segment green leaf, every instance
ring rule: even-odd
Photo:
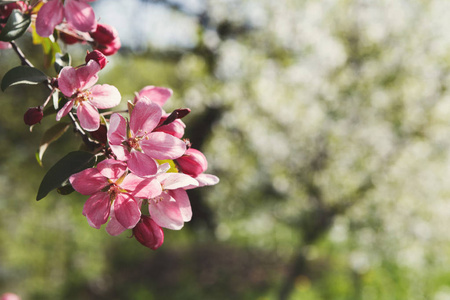
[[[68,154],[60,160],[53,166],[49,170],[44,177],[40,185],[36,199],[36,200],[40,200],[44,198],[48,193],[54,189],[61,187],[65,181],[69,179],[70,176],[83,170],[93,166],[95,163],[95,158],[94,154],[88,152],[80,151],[75,151]]]
[[[59,54],[61,53],[56,53],[55,56],[55,60],[54,67],[56,72],[59,73],[60,73],[61,69],[66,66],[70,66],[71,64],[71,58],[69,54],[67,53],[63,55]]]
[[[68,183],[64,185],[58,188],[57,187],[57,192],[62,195],[67,195],[75,191],[71,185],[72,184]]]
[[[4,76],[1,83],[1,87],[2,91],[3,91],[10,86],[20,84],[36,84],[47,81],[47,76],[41,71],[35,68],[26,66],[18,66],[8,71]]]
[[[8,42],[14,40],[23,35],[31,24],[31,16],[28,14],[22,14],[18,9],[13,10],[0,34],[0,41]]]
[[[66,132],[70,125],[69,123],[68,123],[61,122],[56,124],[47,130],[44,134],[41,140],[39,149],[38,154],[38,158],[39,158],[38,162],[43,160],[42,159],[43,155],[50,143],[54,142],[58,139]]]

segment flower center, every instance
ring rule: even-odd
[[[87,101],[93,98],[91,92],[86,90],[87,91],[78,91],[75,96],[75,104],[78,105],[82,104],[82,102]]]

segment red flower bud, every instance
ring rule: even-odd
[[[24,115],[24,120],[25,124],[30,126],[34,125],[38,123],[42,120],[43,116],[43,112],[42,107],[32,107],[28,109]]]
[[[97,50],[108,56],[116,53],[121,47],[121,43],[117,32],[115,28],[109,25],[105,24],[97,24],[96,31],[90,33],[91,37],[94,39],[94,43],[93,47]]]
[[[106,65],[107,63],[108,62],[106,57],[104,54],[97,50],[93,50],[87,54],[85,58],[85,62],[87,63],[91,60],[93,60],[97,62],[100,66],[102,70]]]
[[[149,216],[141,215],[141,219],[133,229],[133,234],[138,241],[143,245],[151,249],[155,250],[163,244],[164,240],[164,234],[162,228],[155,223]]]
[[[79,42],[83,42],[83,40],[76,37],[74,35],[68,34],[64,32],[60,31],[59,33],[59,37],[65,44],[70,45],[75,44]]]
[[[180,171],[191,176],[195,177],[202,173],[207,169],[208,165],[207,160],[203,153],[198,150],[191,148],[189,148],[184,155],[177,159],[175,161]]]

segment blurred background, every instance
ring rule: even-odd
[[[450,22],[448,1],[282,0],[100,0],[91,3],[100,21],[117,27],[123,46],[100,74],[100,82],[115,85],[123,96],[123,104],[145,85],[167,86],[175,91],[165,110],[189,106],[193,112],[183,120],[187,125],[186,137],[208,157],[210,173],[219,176],[222,181],[216,186],[203,188],[189,193],[195,216],[181,231],[165,230],[165,243],[155,252],[130,239],[131,231],[112,238],[105,231],[91,228],[80,212],[87,197],[74,194],[62,196],[54,192],[38,203],[34,200],[40,181],[48,168],[67,153],[78,147],[81,141],[69,131],[49,148],[40,167],[34,157],[43,132],[55,123],[54,116],[48,116],[31,134],[21,118],[27,107],[40,105],[49,93],[41,86],[12,87],[0,96],[0,293],[13,292],[25,299],[421,299],[450,300]],[[31,45],[29,35],[17,40],[26,55],[38,66],[43,56],[41,46]],[[11,49],[0,51],[0,77],[20,62]],[[74,66],[83,63],[86,46],[70,46],[62,49],[72,54]]]

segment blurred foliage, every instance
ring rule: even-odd
[[[69,131],[50,147],[43,158],[44,170],[33,160],[42,133],[56,122],[50,115],[30,133],[21,118],[27,107],[39,105],[48,95],[43,87],[12,87],[1,94],[0,127],[0,200],[0,292],[16,292],[25,299],[395,299],[448,299],[450,295],[450,208],[448,179],[450,174],[450,95],[447,87],[450,82],[450,19],[445,15],[450,7],[446,1],[289,1],[213,1],[143,0],[130,2],[124,15],[156,11],[162,16],[132,33],[137,43],[128,42],[100,74],[100,82],[116,85],[126,101],[145,85],[165,86],[174,89],[174,97],[166,104],[165,111],[188,106],[193,112],[186,118],[188,138],[207,155],[209,163],[208,172],[220,176],[221,184],[190,193],[194,216],[182,231],[167,231],[164,246],[154,253],[124,235],[110,238],[105,231],[90,228],[81,212],[86,197],[74,194],[63,197],[54,192],[38,203],[33,199],[46,169],[81,142]],[[0,75],[20,63],[10,49],[0,52]],[[33,62],[42,60],[42,49],[21,38],[20,45]],[[69,46],[75,65],[83,62],[84,46]],[[95,11],[113,10],[118,1],[95,1]],[[153,40],[158,31],[167,32],[166,40],[158,44]],[[178,17],[187,25],[179,28]],[[185,37],[178,44],[167,42]]]

